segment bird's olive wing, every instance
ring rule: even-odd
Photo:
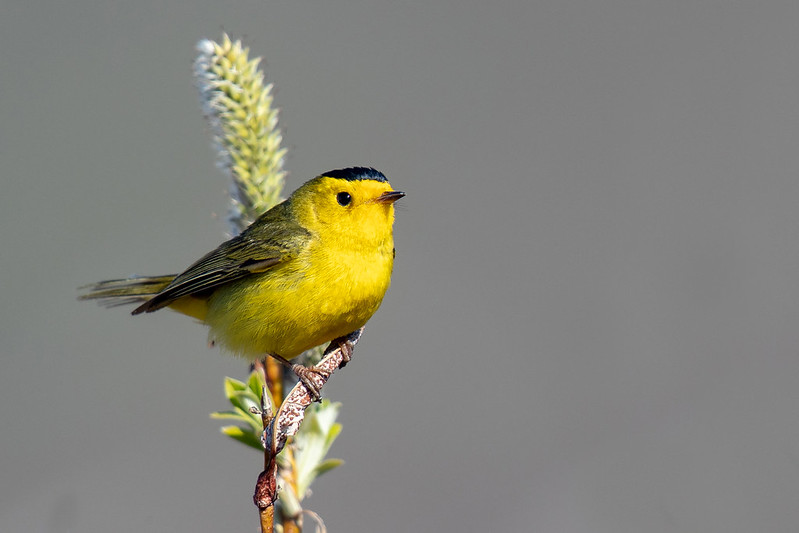
[[[310,233],[299,225],[285,220],[271,220],[265,216],[240,235],[224,243],[203,257],[178,276],[162,291],[133,311],[133,314],[155,311],[182,297],[190,295],[203,296],[222,285],[252,275],[266,272],[271,268],[296,256],[307,244],[310,239]]]

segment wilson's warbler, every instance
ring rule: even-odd
[[[166,307],[197,319],[210,327],[209,339],[232,353],[255,360],[270,355],[286,361],[313,347],[345,336],[361,328],[378,308],[389,286],[395,252],[393,238],[394,202],[404,196],[404,192],[394,191],[384,175],[375,169],[356,167],[327,172],[305,183],[286,200],[264,213],[239,235],[223,243],[180,274],[104,281],[86,287],[81,299],[99,299],[111,304],[142,302],[131,314],[148,313]],[[294,370],[303,377],[297,364]]]

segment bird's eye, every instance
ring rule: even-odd
[[[350,194],[346,192],[341,192],[337,194],[337,199],[338,203],[342,206],[346,206],[350,204],[352,200],[352,198]]]

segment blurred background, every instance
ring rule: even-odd
[[[227,180],[217,169],[191,75],[196,41],[229,33],[263,57],[289,150],[287,192],[325,170],[354,165],[376,166],[406,195],[396,216],[397,259],[392,287],[346,369],[332,378],[324,395],[342,403],[343,432],[330,453],[347,464],[318,480],[307,506],[322,515],[330,531],[794,532],[799,521],[799,35],[797,2],[431,1],[8,1],[0,9],[0,498],[0,532],[257,531],[257,513],[250,499],[262,456],[221,436],[209,412],[225,408],[223,376],[246,377],[247,365],[207,347],[205,329],[172,312],[135,317],[75,300],[77,286],[110,277],[178,272],[226,238]]]

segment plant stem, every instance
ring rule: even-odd
[[[283,399],[283,366],[274,358],[268,357],[265,361],[265,370],[266,382],[270,390],[272,398],[275,403],[275,408],[278,409]]]
[[[274,506],[277,499],[277,456],[283,449],[288,438],[296,434],[305,415],[305,410],[316,398],[301,379],[286,396],[273,416],[265,388],[262,393],[261,410],[264,430],[263,441],[265,445],[264,454],[264,471],[259,475],[253,499],[260,512],[262,528],[262,532],[272,532],[274,517]],[[325,351],[322,359],[314,368],[316,372],[313,378],[318,391],[322,388],[334,371],[339,368],[348,361],[353,348],[360,338],[364,327],[348,335],[332,341]],[[301,518],[297,516],[292,517],[282,516],[284,533],[301,533]],[[255,370],[265,372],[264,365],[256,363]]]
[[[299,524],[297,519],[293,518],[285,517],[283,520],[283,529],[284,533],[301,533],[302,529],[300,524]]]
[[[274,527],[274,506],[269,506],[260,510],[260,521],[261,529],[262,533],[273,533]],[[284,527],[284,532],[286,531]]]

